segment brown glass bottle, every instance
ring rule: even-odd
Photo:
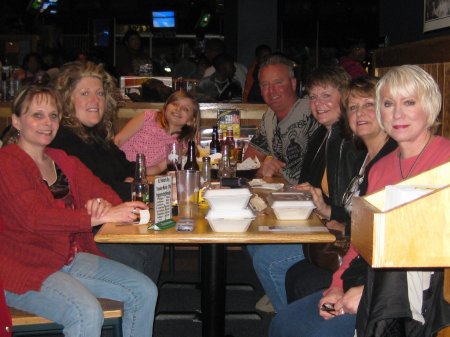
[[[234,139],[232,126],[228,126],[227,129],[226,134],[225,145],[227,145],[231,151],[235,146],[235,144]]]
[[[218,138],[219,138],[218,134],[218,130],[217,126],[213,126],[212,137],[212,139],[210,143],[210,154],[220,153],[221,152],[221,148],[220,143]]]
[[[184,166],[184,170],[199,171],[199,166],[196,159],[196,145],[194,141],[190,140],[188,143],[188,147],[187,160]]]

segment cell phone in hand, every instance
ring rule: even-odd
[[[323,303],[320,309],[320,310],[325,311],[329,313],[331,313],[335,311],[334,306],[334,304],[332,303]]]

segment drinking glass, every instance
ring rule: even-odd
[[[176,171],[181,170],[182,162],[182,144],[180,143],[171,143],[166,145],[167,161],[167,170],[170,171]]]

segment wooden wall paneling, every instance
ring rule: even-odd
[[[378,49],[374,51],[373,60],[373,64],[374,68],[389,67],[404,64],[425,64],[449,62],[450,60],[450,35],[444,36],[406,43]]]

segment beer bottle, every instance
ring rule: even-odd
[[[211,166],[210,157],[207,156],[202,158],[202,162],[203,162],[201,175],[200,179],[201,184],[203,185],[208,183],[211,182]]]
[[[225,141],[223,135],[223,131],[220,127],[218,130],[218,139],[220,146],[220,152],[223,152],[224,147],[225,143]]]
[[[213,126],[212,137],[212,139],[210,143],[210,154],[215,154],[221,152],[220,141],[219,143],[218,134],[218,130],[217,126]]]
[[[184,166],[184,170],[200,171],[199,170],[199,166],[196,159],[196,146],[195,141],[191,140],[188,143],[188,147],[187,160]]]
[[[228,126],[227,128],[226,135],[225,145],[226,145],[229,147],[230,151],[235,147],[234,137],[233,134],[233,130],[232,126]]]
[[[139,152],[136,156],[136,160],[135,175],[134,180],[131,185],[132,193],[132,201],[141,201],[148,205],[149,203],[149,186],[146,175],[146,168],[145,155]]]

